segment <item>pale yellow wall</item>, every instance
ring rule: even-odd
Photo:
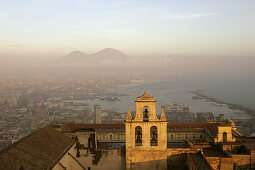
[[[95,133],[93,132],[77,132],[76,131],[75,136],[77,136],[80,143],[81,144],[85,146],[83,147],[88,147],[88,140],[90,136],[91,133]]]
[[[200,131],[202,132],[174,132],[168,131],[167,134],[167,142],[171,142],[190,141],[200,141],[211,142],[211,138],[207,135],[207,133]],[[126,135],[125,131],[113,131],[115,130],[109,131],[105,131],[99,130],[101,131],[96,131],[96,140],[98,140],[100,142],[125,142]],[[86,147],[88,147],[88,140],[90,133],[94,133],[92,132],[76,132],[75,134],[71,135],[73,137],[77,135],[78,138],[80,143]],[[200,135],[202,135],[202,139],[200,139]],[[110,135],[112,135],[112,138],[110,138]],[[173,138],[171,138],[171,135],[173,135]],[[186,137],[187,135],[188,139]]]
[[[69,153],[73,155],[75,157],[76,154],[75,143],[69,150],[62,158],[59,162],[68,170],[83,170],[83,168],[67,153]],[[61,167],[59,163],[52,169],[55,170],[63,170],[62,165]]]
[[[166,149],[165,151],[144,151],[136,150],[138,151],[132,150],[134,151],[130,151],[126,152],[126,169],[129,170],[141,170],[145,169],[156,170],[160,169],[164,170],[167,169],[167,153]]]
[[[156,110],[156,102],[136,102],[136,114],[134,120],[135,121],[143,121],[143,109],[146,105],[148,107],[149,111],[149,121],[159,121],[158,117],[157,119]]]
[[[167,138],[168,142],[183,141],[207,141],[207,134],[204,132],[167,132]]]
[[[206,157],[206,158],[212,167],[213,169],[218,170],[228,170],[233,169],[233,160],[232,158],[228,158],[212,157]]]
[[[104,150],[100,150],[100,155],[102,156],[98,162],[97,164],[92,163],[95,161],[92,161],[99,158],[95,158],[97,154],[91,154],[85,150],[80,150],[80,155],[82,155],[78,158],[77,158],[82,165],[84,165],[85,168],[90,167],[91,169],[92,170],[124,170],[125,168],[125,164],[123,160],[125,158],[121,156],[121,149],[111,150],[113,149],[108,149]]]
[[[220,168],[218,166],[220,161],[219,158],[220,157],[206,157],[208,161],[209,162],[213,169],[217,170]]]
[[[234,162],[237,167],[239,166],[240,167],[244,166],[243,167],[247,166],[245,167],[248,168],[249,168],[250,164],[250,155],[242,155],[238,154],[238,155],[231,154],[231,155],[233,158],[233,164]]]
[[[167,121],[163,121],[158,118],[156,112],[156,101],[136,101],[136,114],[133,120],[129,122],[125,122],[126,150],[126,169],[133,169],[131,170],[138,169],[138,170],[145,169],[151,169],[149,170],[158,169],[167,169]],[[139,125],[142,129],[142,146],[135,146],[135,130]],[[151,146],[151,127],[157,126],[157,136],[158,142],[157,140],[158,146]],[[143,122],[143,108],[147,105],[149,113],[148,118],[149,116],[149,122]]]
[[[217,143],[218,142],[223,142],[223,133],[226,132],[227,134],[227,142],[234,142],[237,140],[233,137],[232,136],[232,127],[230,126],[218,126],[218,131],[217,138],[215,138],[215,142]]]
[[[55,170],[64,170],[64,169],[59,163],[52,169]]]
[[[126,145],[127,149],[131,149],[148,150],[152,149],[161,150],[165,150],[167,147],[167,122],[139,122],[134,122],[130,123],[126,122]],[[150,146],[150,130],[152,126],[156,126],[158,131],[158,146]],[[142,128],[142,146],[135,146],[135,129],[138,125],[139,126]]]
[[[125,132],[123,131],[124,132],[108,131],[97,131],[96,134],[96,140],[98,140],[100,142],[125,142]]]

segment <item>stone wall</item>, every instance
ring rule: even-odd
[[[127,122],[125,123],[126,133],[126,168],[134,170],[135,169],[139,170],[142,169],[152,169],[150,170],[157,169],[167,169],[167,122],[135,122],[129,123],[131,122]],[[141,127],[142,131],[142,141],[141,146],[136,146],[135,141],[135,137],[136,133],[135,130],[137,126]],[[153,127],[154,126],[158,127],[157,128],[157,145],[153,146],[151,144],[151,127]]]
[[[234,166],[238,169],[246,169],[250,168],[250,155],[246,154],[248,155],[242,155],[238,154],[234,155],[236,154],[231,154],[232,159],[233,157],[233,162]]]
[[[92,170],[125,170],[125,152],[123,152],[123,149],[99,149],[92,151],[88,151],[85,149],[80,150],[80,157],[77,158],[77,159],[82,165],[87,166],[84,168],[90,167],[91,169]]]
[[[175,131],[171,130],[173,131],[168,130],[167,135],[167,141],[170,142],[187,141],[208,141],[208,137],[206,133],[203,130],[199,131],[189,131],[191,130],[183,131]]]
[[[136,114],[134,120],[137,121],[143,121],[143,111],[144,107],[148,107],[148,113],[149,121],[157,121],[159,120],[156,114],[156,101],[152,102],[151,101],[149,102],[144,101],[142,102],[136,102]]]
[[[232,127],[230,126],[218,126],[218,129],[217,138],[215,138],[215,143],[222,142],[224,142],[224,139],[223,134],[226,133],[227,135],[227,142],[235,142],[236,140],[232,135]]]
[[[251,160],[251,165],[254,170],[255,168],[255,150],[250,150]]]
[[[167,163],[168,169],[185,169],[185,167],[188,160],[186,154],[189,153],[196,153],[200,150],[199,149],[189,148],[168,148],[167,151]],[[187,169],[188,167],[188,166],[186,167]]]
[[[88,140],[91,134],[94,134],[94,132],[77,132],[76,131],[75,136],[77,136],[80,143],[81,144],[85,146],[83,147],[88,147]]]
[[[206,158],[212,167],[213,169],[218,170],[228,170],[233,169],[233,159],[231,158],[214,157],[206,157]]]
[[[166,150],[167,148],[167,130],[166,128],[167,122],[145,122],[139,123],[141,122],[137,122],[127,123],[126,121],[126,145],[127,151],[131,149],[139,149],[135,145],[135,128],[139,126],[142,128],[142,145],[140,148],[141,151],[141,149],[148,150]],[[150,131],[152,126],[156,126],[157,127],[158,141],[158,145],[156,146],[151,146],[150,143],[150,136],[151,132]]]
[[[125,142],[125,132],[121,131],[105,131],[99,130],[101,131],[96,131],[96,140],[98,140],[100,142]]]
[[[107,130],[103,131],[103,130],[98,131],[94,132],[83,132],[69,133],[68,135],[72,137],[73,137],[77,136],[79,140],[80,143],[86,147],[88,147],[88,139],[90,136],[90,134],[94,134],[95,132],[95,140],[101,142],[125,142],[125,133],[124,131],[120,131],[112,130],[111,131]],[[167,142],[181,142],[185,141],[200,142],[207,142],[208,135],[204,132],[167,132]]]
[[[74,145],[69,149],[70,150],[66,152],[62,158],[56,165],[53,169],[54,170],[61,170],[65,169],[70,170],[76,169],[74,170],[84,170],[84,168],[75,160],[76,158],[75,159],[76,152],[75,145]]]
[[[145,151],[136,150],[132,151],[127,151],[126,154],[126,169],[129,170],[140,170],[145,169],[156,170],[160,169],[165,170],[167,169],[167,156],[166,151]]]

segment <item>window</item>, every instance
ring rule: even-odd
[[[203,135],[201,133],[200,135],[200,139],[203,139]]]
[[[143,109],[143,120],[144,122],[148,122],[149,120],[149,110],[148,106],[145,106]]]
[[[135,129],[135,145],[138,146],[142,146],[142,128],[139,126],[138,125]]]
[[[224,132],[223,135],[223,142],[227,142],[227,132]]]
[[[152,126],[150,129],[150,134],[151,146],[158,146],[158,138],[157,127],[156,126]]]
[[[170,137],[170,139],[173,139],[173,134],[171,134]]]
[[[188,139],[188,134],[185,134],[185,139]]]
[[[109,135],[109,139],[112,140],[113,138],[113,136],[111,135]]]

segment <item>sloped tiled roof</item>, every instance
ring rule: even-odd
[[[191,159],[192,159],[192,161],[194,164],[196,169],[199,170],[212,170],[212,168],[209,163],[206,159],[201,153],[191,153],[193,154],[189,154]]]
[[[38,169],[36,170],[46,169],[55,164],[55,161],[61,158],[75,142],[74,140],[69,137],[62,134],[51,127],[47,126],[47,127],[41,129],[25,137],[24,138],[0,151],[0,170],[18,170],[22,165],[25,170],[33,170]]]
[[[210,134],[214,137],[217,137],[218,131],[218,124],[216,123],[210,123],[210,124],[206,126],[206,128]]]
[[[168,123],[167,126],[168,129],[175,128],[173,129],[178,128],[184,128],[182,129],[191,128],[204,128],[212,123],[204,122],[206,123],[202,122],[201,123],[199,122],[197,123]]]
[[[208,131],[212,137],[217,137],[218,129],[218,127],[219,123],[207,122],[198,122],[196,123],[168,123],[167,128],[170,129],[187,129],[202,128]]]
[[[203,148],[203,152],[206,157],[226,157],[226,156],[222,151],[219,146],[211,146],[213,147]]]

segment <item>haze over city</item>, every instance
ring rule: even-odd
[[[129,170],[154,169],[204,169],[255,169],[255,123],[255,49],[255,0],[181,0],[177,1],[163,0],[52,0],[0,0],[0,170],[52,169],[56,170],[113,169]]]
[[[112,0],[108,1],[82,1],[78,0],[72,1],[59,1],[55,0],[45,1],[21,1],[15,0],[11,2],[5,1],[1,1],[0,11],[1,36],[0,49],[1,69],[8,70],[22,68],[27,69],[30,67],[37,69],[43,64],[50,65],[59,63],[58,59],[63,57],[74,51],[79,51],[88,54],[95,53],[106,48],[113,48],[131,57],[126,57],[125,61],[121,61],[122,65],[130,67],[149,65],[158,65],[162,68],[166,64],[167,70],[177,72],[196,70],[201,67],[203,74],[205,70],[217,70],[219,66],[229,71],[229,60],[238,68],[247,69],[251,68],[250,64],[254,62],[254,53],[253,45],[255,42],[254,1],[221,1],[217,3],[217,1],[178,1],[116,1]],[[119,66],[119,63],[112,63],[108,61],[105,66],[110,65]],[[120,59],[115,56],[114,60]],[[245,67],[248,63],[249,67]]]

